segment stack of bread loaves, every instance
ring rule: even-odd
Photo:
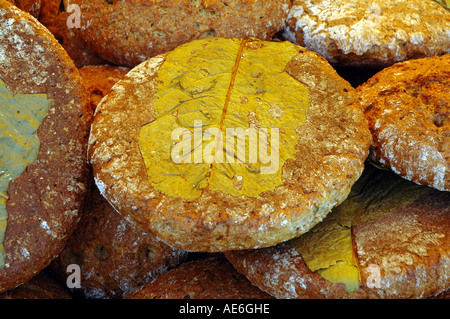
[[[238,299],[402,299],[446,298],[450,285],[450,14],[448,2],[431,0],[251,0],[245,1],[113,0],[70,0],[0,1],[0,298],[14,299]]]

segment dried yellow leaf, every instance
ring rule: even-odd
[[[40,142],[37,136],[37,130],[46,116],[52,100],[48,99],[46,94],[14,94],[9,90],[4,82],[0,79],[0,269],[4,267],[5,257],[5,253],[3,243],[7,225],[7,217],[6,202],[8,198],[7,192],[10,183],[22,174],[26,167],[36,160],[40,146]]]
[[[166,195],[188,199],[197,199],[205,188],[237,196],[241,195],[256,197],[262,192],[273,189],[282,183],[281,172],[286,160],[293,157],[299,137],[296,130],[305,120],[305,113],[310,103],[308,88],[294,79],[285,71],[285,67],[298,52],[295,46],[288,42],[271,42],[252,39],[248,40],[215,38],[209,38],[188,43],[168,53],[163,64],[157,73],[158,79],[156,98],[153,105],[157,119],[142,127],[139,138],[139,144],[151,185]]]

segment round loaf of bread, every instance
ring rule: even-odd
[[[125,299],[273,299],[273,297],[265,293],[248,281],[246,277],[236,271],[226,258],[221,255],[215,256],[213,256],[197,259],[184,263],[177,267],[166,272],[158,277],[153,281],[137,289],[127,296]]]
[[[295,239],[276,246],[263,249],[227,252],[226,256],[240,273],[244,274],[252,283],[268,293],[278,298],[288,298],[311,299],[323,298],[338,299],[342,298],[399,299],[407,299],[430,298],[446,292],[450,287],[450,274],[449,270],[450,256],[450,193],[438,191],[432,188],[416,184],[403,179],[388,170],[382,170],[368,165],[362,176],[355,184],[348,198],[331,213],[319,224],[307,233]]]
[[[440,190],[450,191],[450,55],[418,59],[398,63],[377,73],[357,89],[358,96],[357,105],[361,107],[369,123],[369,127],[373,136],[373,143],[370,154],[372,160],[405,178],[414,182],[430,186]]]
[[[353,106],[354,90],[322,57],[289,42],[214,38],[192,41],[166,54],[150,59],[130,71],[98,105],[90,134],[89,155],[96,182],[101,192],[118,211],[171,245],[185,250],[210,252],[269,246],[299,236],[321,221],[331,208],[343,201],[362,171],[371,140],[366,121],[361,111]]]
[[[67,54],[48,30],[29,15],[4,0],[0,0],[0,83],[0,291],[11,289],[29,280],[54,259],[62,249],[68,237],[76,226],[89,182],[86,154],[89,129],[92,119],[92,111],[88,106],[78,71]]]
[[[79,10],[73,9],[75,14],[79,12],[79,24],[78,34],[99,55],[113,63],[125,66],[133,67],[151,57],[168,52],[179,45],[196,39],[213,36],[231,38],[236,37],[240,38],[253,37],[264,39],[271,39],[283,26],[291,4],[290,0],[275,0],[271,1],[255,0],[247,0],[243,1],[233,0],[222,1],[216,0],[209,1],[149,0],[133,0],[115,1],[93,0],[65,0],[66,8],[76,5]]]
[[[334,65],[381,67],[385,67],[400,61],[450,53],[450,12],[432,0],[321,0],[317,1],[307,0],[295,0],[293,4],[283,34],[284,38],[319,53]]]

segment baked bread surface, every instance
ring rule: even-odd
[[[249,282],[246,277],[236,271],[226,258],[220,255],[205,257],[187,262],[175,268],[168,271],[157,278],[153,281],[137,289],[125,298],[127,299],[273,299],[273,297],[267,294]]]
[[[449,262],[449,208],[450,194],[407,181],[391,172],[369,166],[355,185],[349,197],[319,224],[307,233],[293,240],[268,248],[252,250],[226,252],[227,257],[240,273],[244,274],[255,285],[277,298],[319,299],[323,298],[336,299],[418,299],[435,297],[447,291],[450,285]]]
[[[39,21],[52,33],[70,56],[77,68],[80,68],[84,66],[93,65],[105,64],[107,61],[94,52],[83,40],[76,32],[78,19],[77,13],[78,12],[71,7],[69,13],[62,0],[41,0],[41,8],[39,17]]]
[[[18,177],[8,184],[6,205],[7,219],[3,243],[5,254],[4,266],[0,270],[0,291],[11,289],[29,280],[52,261],[59,253],[78,222],[86,192],[89,184],[87,158],[87,143],[92,116],[92,111],[88,107],[78,71],[67,54],[49,31],[28,14],[3,0],[0,3],[0,30],[2,40],[0,44],[0,78],[10,93],[15,96],[26,97],[39,96],[49,102],[47,114],[35,133],[39,142],[37,157]],[[12,155],[8,152],[2,153],[2,157]],[[17,120],[27,119],[25,114],[23,119],[17,114]],[[14,129],[6,135],[14,133]],[[1,147],[7,147],[8,142]]]
[[[320,54],[334,65],[343,66],[353,66],[382,68],[404,60],[446,54],[450,53],[450,12],[436,2],[431,0],[339,0],[299,0],[294,1],[283,34],[285,38]]]
[[[414,182],[430,186],[443,191],[450,191],[450,58],[449,54],[442,56],[411,60],[399,63],[384,69],[376,74],[357,89],[358,96],[357,105],[361,107],[368,120],[373,139],[370,156],[374,161],[405,178]]]
[[[179,45],[196,39],[214,36],[232,38],[240,38],[253,37],[269,40],[281,29],[287,16],[291,3],[287,0],[264,1],[260,0],[231,1],[205,0],[186,1],[172,0],[138,0],[114,1],[92,0],[65,0],[66,9],[71,4],[78,5],[82,14],[81,27],[78,31],[79,36],[85,41],[92,50],[104,58],[113,63],[124,66],[133,67],[151,57],[168,52]]]

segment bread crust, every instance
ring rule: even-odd
[[[371,159],[377,163],[395,172],[406,179],[444,191],[450,190],[450,71],[450,55],[412,60],[398,63],[377,73],[357,89],[358,97],[357,105],[361,107],[368,121],[373,138],[370,155]]]
[[[264,1],[258,0],[232,1],[204,0],[187,1],[169,0],[137,0],[115,1],[111,4],[102,0],[65,0],[66,7],[71,4],[79,5],[82,13],[81,28],[78,33],[83,40],[96,52],[104,58],[113,63],[124,66],[133,67],[151,57],[168,52],[181,44],[197,39],[210,36],[238,38],[247,37],[256,37],[262,39],[271,39],[283,26],[291,4],[289,0]]]
[[[79,298],[96,299],[118,299],[122,298],[138,287],[151,281],[169,269],[185,261],[189,255],[188,252],[173,248],[164,243],[152,234],[142,230],[131,221],[127,220],[112,208],[109,204],[100,194],[94,184],[88,195],[86,207],[83,212],[82,217],[75,230],[62,251],[49,267],[52,274],[58,277],[63,284],[68,278],[67,267],[72,264],[80,266],[81,280],[81,287],[73,291]]]
[[[115,83],[123,78],[130,70],[129,68],[103,64],[101,65],[87,65],[83,67],[79,68],[79,70],[83,85],[88,94],[92,111],[95,112],[96,107],[104,96],[108,94]]]
[[[379,68],[388,66],[400,61],[450,53],[450,13],[434,1],[410,0],[389,0],[385,1],[377,0],[322,0],[318,1],[306,0],[298,0],[293,3],[283,34],[285,38],[320,54],[334,65],[345,66],[374,67]]]
[[[297,145],[294,159],[286,162],[283,168],[284,184],[255,198],[229,195],[221,192],[204,189],[199,199],[191,200],[166,196],[150,185],[138,143],[139,131],[142,125],[152,122],[155,118],[152,102],[154,98],[158,69],[164,62],[164,55],[151,59],[135,68],[113,87],[112,91],[98,106],[90,137],[89,155],[97,185],[102,193],[117,210],[134,220],[144,229],[151,229],[158,237],[176,247],[187,250],[212,252],[233,249],[245,249],[269,246],[297,236],[322,220],[332,207],[343,201],[348,194],[352,185],[361,174],[371,140],[364,117],[358,109],[349,106],[353,99],[353,88],[335,72],[325,60],[314,53],[298,47],[298,54],[293,57],[285,69],[293,78],[309,87],[311,104],[307,112],[305,124],[299,127],[298,133],[301,138]],[[126,113],[121,105],[127,105]]]
[[[69,55],[77,68],[90,65],[104,64],[108,62],[99,56],[91,49],[87,45],[76,32],[76,27],[69,27],[68,22],[74,23],[75,19],[74,15],[75,11],[67,12],[63,4],[63,0],[41,0],[41,8],[39,17],[39,21],[53,34]]]
[[[19,8],[20,9],[30,14],[36,18],[38,18],[40,13],[41,5],[41,0],[6,0],[9,2],[13,4]]]
[[[93,115],[87,104],[78,71],[67,54],[57,42],[50,32],[29,15],[11,5],[5,1],[0,0],[1,41],[0,46],[0,77],[12,92],[21,94],[44,93],[52,100],[48,113],[37,132],[40,143],[40,149],[36,161],[32,164],[16,179],[9,184],[6,208],[8,215],[5,237],[3,242],[6,254],[5,266],[0,271],[0,292],[13,288],[30,279],[53,260],[62,249],[77,223],[89,182],[86,149],[89,130]]]
[[[14,299],[18,300],[33,299],[54,299],[67,300],[72,299],[72,296],[68,290],[53,278],[44,271],[41,271],[35,276],[31,279],[23,284],[13,289],[4,292],[0,294],[0,299]]]
[[[265,293],[248,281],[246,277],[238,273],[228,261],[221,255],[215,255],[190,261],[170,270],[156,278],[153,282],[147,284],[137,289],[124,299],[273,299],[273,297]]]
[[[344,283],[331,283],[315,271],[311,271],[302,256],[290,242],[263,249],[225,252],[226,256],[239,272],[245,275],[255,285],[277,298],[284,299],[408,299],[431,298],[447,291],[450,285],[450,276],[448,265],[450,261],[449,241],[450,217],[449,219],[450,196],[449,192],[442,192],[431,189],[425,194],[409,204],[381,217],[356,224],[352,228],[353,247],[361,277],[359,288],[351,292],[347,291]],[[329,215],[323,223],[328,222],[334,215]]]

